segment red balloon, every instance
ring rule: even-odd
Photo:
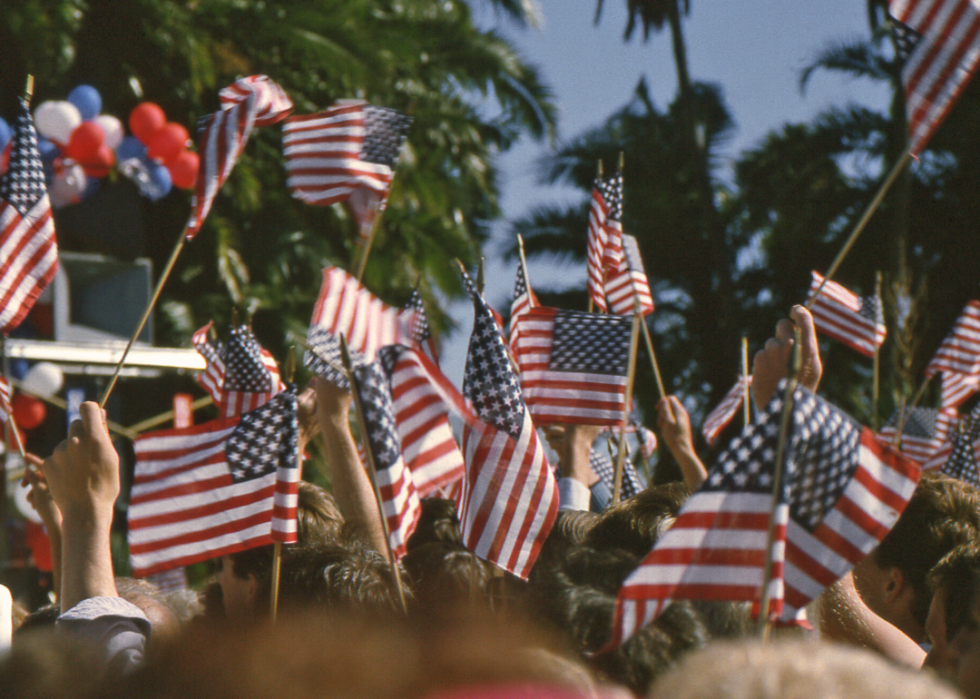
[[[28,394],[20,393],[13,398],[11,406],[14,419],[19,428],[25,430],[30,430],[35,428],[45,421],[46,413],[46,409],[44,403],[40,400]]]
[[[95,157],[99,150],[104,145],[105,135],[100,125],[92,121],[81,123],[72,133],[69,142],[64,151],[64,155],[79,162],[86,162]]]
[[[173,185],[181,189],[192,189],[196,183],[199,167],[199,157],[196,153],[185,150],[176,157],[165,164],[170,173]]]
[[[103,144],[95,156],[81,164],[86,175],[90,177],[99,178],[107,176],[110,171],[114,166],[116,161],[115,153],[107,144]]]
[[[134,136],[144,144],[148,146],[157,130],[164,126],[166,122],[165,112],[157,104],[150,102],[143,102],[133,109],[129,117],[129,127]]]
[[[181,125],[170,121],[162,127],[153,135],[148,147],[148,157],[160,161],[167,161],[176,157],[185,149],[189,137],[186,129]]]

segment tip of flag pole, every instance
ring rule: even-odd
[[[27,101],[30,102],[32,98],[33,94],[34,84],[34,79],[32,74],[28,74],[26,82],[25,91],[25,96]]]
[[[284,360],[283,373],[283,378],[286,383],[293,383],[295,377],[296,365],[296,349],[295,345],[290,345]]]
[[[601,159],[597,161],[597,178],[601,178],[603,175],[603,163]]]
[[[625,155],[624,151],[620,151],[618,161],[618,170],[621,174],[624,168],[625,159]]]

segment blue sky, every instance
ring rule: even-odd
[[[786,123],[805,121],[829,106],[856,102],[883,109],[889,99],[884,87],[823,72],[813,75],[805,93],[799,91],[799,73],[828,42],[867,37],[866,3],[862,0],[776,0],[691,1],[691,14],[683,21],[691,79],[720,84],[736,125],[735,135],[722,151],[723,162],[732,162],[739,152],[759,142],[768,132]],[[544,81],[553,89],[559,109],[559,143],[599,124],[630,99],[639,80],[645,76],[654,102],[661,108],[671,101],[676,91],[676,77],[669,31],[651,35],[645,44],[639,29],[628,44],[622,39],[626,21],[626,0],[606,0],[600,25],[593,24],[596,0],[537,0],[544,21],[539,28],[518,28],[482,3],[475,12],[480,23],[506,34],[524,58],[540,68]],[[498,255],[510,235],[508,222],[526,215],[535,205],[579,200],[581,192],[538,183],[534,166],[551,146],[525,140],[501,157],[504,220],[497,227],[496,239],[487,250],[487,300],[498,307],[507,305],[515,271],[499,262]],[[468,302],[451,308],[460,328],[444,345],[442,366],[450,378],[460,382],[472,317]],[[558,278],[584,284],[585,269],[561,267],[557,262],[530,263],[531,283],[546,286]]]

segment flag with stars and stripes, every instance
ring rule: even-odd
[[[795,391],[779,493],[772,499],[776,456],[785,389],[781,385],[768,405],[719,458],[704,483],[684,504],[671,528],[661,536],[651,552],[625,582],[618,595],[611,648],[615,648],[659,615],[674,599],[761,601],[770,515],[775,523],[771,553],[773,564],[769,589],[771,618],[790,622],[800,609],[859,562],[879,543],[900,515],[916,487],[920,473],[917,466],[878,441],[870,430],[861,427],[833,406],[801,387]]]
[[[411,470],[406,466],[402,453],[402,446],[396,427],[396,419],[389,379],[398,355],[392,346],[380,349],[375,361],[362,365],[352,370],[367,432],[363,437],[370,452],[392,552],[399,559],[406,551],[407,540],[414,530],[421,513],[421,506]]]
[[[612,456],[606,451],[602,451],[608,447],[601,448],[593,445],[589,455],[589,463],[592,470],[609,490],[611,494],[614,490],[615,468]],[[644,486],[631,459],[627,456],[624,460],[623,473],[621,484],[621,498],[626,499],[644,490]]]
[[[193,344],[206,361],[206,369],[198,377],[199,384],[209,393],[222,416],[231,417],[255,410],[285,388],[285,384],[281,381],[278,366],[273,356],[259,345],[250,327],[245,324],[232,329],[227,343],[212,342],[208,337],[208,332],[214,324],[210,323],[194,333]]]
[[[889,0],[888,6],[898,57],[902,63],[901,76],[906,102],[906,114],[911,153],[916,154],[922,150],[967,85],[980,61],[980,6],[973,0]]]
[[[427,497],[442,488],[461,479],[465,472],[465,465],[449,420],[449,413],[453,412],[465,421],[472,422],[474,418],[463,398],[452,384],[426,355],[418,350],[398,345],[390,345],[380,350],[386,357],[384,364],[389,376],[392,405],[394,410],[396,428],[402,447],[402,453],[406,464],[411,472],[419,497]]]
[[[533,417],[540,424],[565,423],[617,425],[622,423],[628,371],[632,320],[622,316],[594,314],[538,306],[526,312],[517,320],[518,338],[516,353],[523,394]]]
[[[954,432],[950,441],[924,466],[924,470],[938,469],[942,473],[970,484],[975,487],[980,487],[980,406],[973,409]]]
[[[517,320],[530,309],[539,306],[538,300],[529,285],[527,270],[522,257],[519,262],[511,304],[508,343],[512,353],[516,353],[517,342],[518,338]]]
[[[370,105],[360,100],[341,100],[322,113],[292,117],[285,124],[283,130],[283,150],[286,160],[287,182],[295,197],[309,204],[325,206],[346,200],[363,233],[372,224],[378,212],[384,209],[393,177],[395,167],[412,119],[396,110]]]
[[[559,503],[557,485],[529,413],[522,399],[518,379],[512,369],[505,342],[489,308],[465,273],[464,283],[474,303],[474,328],[470,340],[465,367],[462,392],[479,420],[463,427],[462,446],[466,469],[458,503],[461,532],[465,546],[476,555],[526,580],[557,515]]]
[[[296,541],[296,514],[299,471],[297,464],[298,409],[294,389],[286,389],[256,410],[235,417],[221,418],[193,427],[154,431],[134,439],[136,462],[129,508],[129,546],[134,575],[141,576],[274,542],[291,543]]]
[[[45,184],[44,168],[38,151],[37,136],[27,101],[22,99],[20,106],[21,110],[13,126],[8,169],[0,179],[0,332],[6,334],[20,325],[32,308],[37,299],[54,277],[57,269],[58,257],[53,218]]]
[[[415,288],[403,312],[406,316],[412,318],[409,331],[412,346],[421,350],[429,359],[438,364],[438,353],[435,340],[432,334],[423,299],[419,290]]]
[[[640,313],[645,316],[655,311],[652,295],[637,241],[635,237],[624,233],[622,237],[622,253],[617,267],[608,273],[605,285],[605,290],[610,312],[619,315],[632,315],[638,301]]]
[[[4,378],[0,376],[0,421],[6,421],[12,413],[11,394],[11,387],[8,381]]]
[[[958,419],[955,410],[939,410],[918,406],[905,410],[898,449],[905,455],[920,464],[927,462],[941,447],[948,438]],[[897,410],[880,430],[880,439],[894,445],[901,414]]]
[[[969,376],[980,375],[980,301],[971,300],[966,305],[949,333],[926,368],[925,375],[931,379],[935,373],[948,371],[964,374]]]
[[[718,436],[730,423],[744,403],[745,393],[751,385],[752,376],[740,376],[736,383],[724,397],[717,407],[706,417],[702,427],[702,433],[708,445],[713,447]]]
[[[220,91],[221,109],[202,119],[199,123],[200,141],[198,147],[200,158],[199,172],[192,202],[192,211],[184,233],[188,240],[196,236],[209,212],[217,192],[227,179],[242,153],[254,127],[272,125],[286,118],[293,110],[293,104],[283,89],[266,75],[254,75],[239,80]]]
[[[588,291],[590,299],[599,310],[607,312],[607,304],[605,294],[605,280],[608,273],[617,269],[622,252],[621,227],[623,181],[620,173],[608,178],[596,178],[593,187],[589,212],[587,251],[587,259]]]
[[[881,301],[877,296],[860,297],[834,281],[824,282],[824,277],[813,270],[809,295],[814,296],[819,288],[821,293],[814,299],[811,309],[816,330],[842,342],[865,356],[872,357],[883,342],[886,336],[886,330]]]
[[[411,345],[415,334],[417,313],[414,307],[410,306],[402,310],[387,305],[365,288],[357,279],[339,267],[328,267],[323,270],[323,279],[319,296],[315,305],[306,342],[307,348],[303,363],[317,375],[346,389],[348,385],[341,358],[339,338],[344,335],[354,364],[373,361],[377,350],[383,346],[393,344]]]
[[[955,409],[968,399],[980,389],[980,374],[968,375],[950,371],[942,371],[941,387],[940,408],[945,410],[950,409]]]

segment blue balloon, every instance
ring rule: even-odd
[[[42,136],[38,136],[38,149],[42,162],[47,165],[53,162],[60,154],[60,150],[56,144]]]
[[[166,167],[150,160],[148,164],[149,182],[149,186],[142,192],[152,201],[156,201],[162,198],[168,194],[172,187],[172,181],[171,176]]]
[[[10,366],[11,375],[18,380],[22,380],[26,375],[30,367],[28,361],[25,359],[19,358],[11,361]]]
[[[5,148],[11,137],[11,131],[9,125],[0,117],[0,150]]]
[[[147,151],[146,147],[134,136],[126,136],[116,148],[116,157],[118,162],[134,158],[145,158]]]
[[[96,89],[89,85],[82,84],[75,87],[68,95],[68,101],[78,109],[84,121],[93,119],[100,113],[102,104],[100,95]]]

